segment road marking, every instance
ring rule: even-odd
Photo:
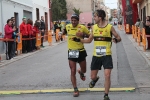
[[[13,95],[18,94],[31,94],[46,93],[55,93],[68,92],[72,92],[75,90],[71,89],[53,89],[51,90],[14,90],[0,91],[0,95],[6,95],[15,94]],[[126,88],[110,88],[111,93],[112,92],[116,92],[129,91],[135,91],[135,88],[133,87],[128,87]],[[79,91],[83,92],[87,91],[94,92],[103,92],[104,90],[104,88],[79,88]]]

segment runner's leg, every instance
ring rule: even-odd
[[[84,73],[82,74],[86,73],[86,58],[85,60],[79,63],[81,69],[81,73]]]
[[[110,87],[111,83],[111,78],[110,80],[111,76],[111,70],[113,69],[106,69],[104,70],[105,80],[105,84],[104,82],[105,89],[105,93],[108,94],[109,92]]]
[[[71,78],[72,84],[74,88],[77,87],[76,82],[76,62],[69,60],[69,64],[71,72]]]

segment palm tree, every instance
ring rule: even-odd
[[[73,12],[79,15],[83,12],[81,10],[80,12],[80,8],[78,9],[76,9],[75,7],[71,10],[75,11]]]

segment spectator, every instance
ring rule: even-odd
[[[91,28],[91,23],[89,23],[87,25],[89,31]]]
[[[44,36],[45,32],[45,25],[44,18],[45,17],[41,16],[41,23],[40,28],[41,32],[41,36],[43,36],[41,39],[41,47],[45,47],[43,45]]]
[[[135,22],[135,26],[139,27],[141,22],[140,18],[138,18],[136,24]]]
[[[60,29],[59,36],[59,40],[60,38],[62,42],[63,41],[62,34],[62,26],[61,21],[59,21],[57,26],[58,26],[59,31]]]
[[[38,20],[36,20],[33,28],[33,36],[35,39],[32,40],[33,51],[34,50],[36,50],[37,49],[36,44],[36,40],[35,36],[36,38],[36,34],[40,32],[39,29],[40,31],[40,21]]]
[[[147,16],[146,18],[145,29],[146,35],[150,35],[150,16]],[[150,47],[150,37],[147,37],[147,45],[148,43],[147,48],[149,51]]]
[[[17,44],[16,39],[19,33],[18,34],[18,29],[15,24],[15,17],[11,17],[12,24],[12,28],[16,28],[16,29],[15,33],[14,31],[12,37],[14,40],[13,44],[11,45],[13,45],[12,48],[12,56],[15,57],[16,56],[17,46],[18,42]]]
[[[20,26],[20,33],[22,34],[22,38],[26,39],[27,37],[28,39],[28,35],[26,22],[26,18],[25,17],[21,20],[23,21]],[[22,53],[27,53],[27,41],[29,40],[23,40],[22,43]]]
[[[13,29],[12,26],[12,22],[10,18],[9,20],[8,18],[7,23],[4,28],[5,34],[4,38],[7,39],[12,39],[12,35],[15,30],[16,32],[15,26]],[[12,51],[13,41],[5,41],[6,45],[6,58],[7,60],[11,60],[12,56],[13,58]]]
[[[57,24],[59,30],[60,28],[60,31],[62,31],[61,28],[62,28],[61,21],[60,20]]]
[[[33,21],[30,19],[28,19],[27,22],[27,31],[30,39],[31,38],[33,37],[33,28],[32,24],[33,26]],[[33,39],[29,40],[27,44],[28,44],[27,52],[28,51],[29,52],[33,51],[32,40]]]
[[[57,42],[56,35],[56,29],[58,29],[58,22],[56,21],[54,25],[54,29],[55,37],[56,42]]]
[[[0,35],[2,35],[2,32],[0,32]]]

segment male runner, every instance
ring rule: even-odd
[[[80,96],[79,95],[79,93],[76,82],[76,63],[79,63],[80,67],[80,69],[78,69],[78,73],[80,74],[80,78],[84,81],[85,81],[85,78],[84,73],[86,73],[86,58],[87,54],[85,49],[83,43],[82,43],[78,41],[72,40],[73,37],[77,37],[75,38],[80,39],[84,38],[80,34],[86,34],[84,35],[89,36],[89,31],[84,25],[80,25],[79,22],[79,16],[77,14],[73,14],[71,17],[71,24],[67,24],[66,27],[66,29],[64,29],[64,33],[63,34],[67,33],[68,37],[68,56],[69,64],[71,71],[71,78],[72,84],[74,88],[74,92],[73,96],[76,97]],[[78,33],[78,36],[75,35],[77,35]]]
[[[111,57],[112,51],[111,53],[112,40],[113,40],[114,43],[117,43],[121,41],[121,39],[119,35],[116,32],[112,25],[108,24],[106,20],[105,19],[106,15],[104,10],[96,10],[94,14],[94,19],[96,24],[92,26],[92,32],[89,37],[88,39],[78,39],[75,37],[74,36],[73,40],[82,42],[83,43],[91,43],[94,38],[94,51],[92,60],[91,65],[91,77],[92,81],[90,82],[89,87],[92,88],[94,87],[99,78],[97,75],[99,70],[101,70],[102,65],[104,68],[105,84],[104,82],[105,88],[104,100],[110,100],[108,94],[110,89],[111,81],[111,71],[113,68],[112,55]],[[112,39],[112,36],[112,34],[115,38]]]

